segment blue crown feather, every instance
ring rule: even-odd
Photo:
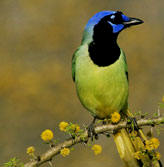
[[[99,21],[104,17],[108,15],[111,15],[117,13],[114,11],[102,11],[97,13],[92,17],[90,18],[84,30],[83,36],[82,43],[86,42],[88,43],[92,40],[93,28],[96,24],[98,24]]]
[[[91,18],[90,18],[85,28],[85,29],[89,29],[88,28],[93,26],[97,24],[102,18],[108,15],[111,15],[117,13],[114,11],[102,11],[97,13]]]

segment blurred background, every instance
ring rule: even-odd
[[[58,124],[62,121],[77,123],[82,126],[90,123],[92,118],[88,112],[84,109],[77,98],[75,88],[71,76],[71,63],[72,55],[75,50],[80,44],[83,30],[89,18],[99,11],[106,10],[118,10],[123,11],[126,15],[143,19],[145,23],[122,32],[119,37],[119,43],[126,53],[129,68],[130,88],[130,92],[129,101],[131,110],[151,113],[156,112],[158,103],[164,94],[164,64],[164,49],[163,45],[164,41],[164,13],[163,11],[164,1],[144,0],[140,1],[136,0],[131,1],[125,0],[89,0],[85,1],[73,0],[0,0],[0,137],[0,164],[6,162],[13,157],[17,157],[25,162],[29,159],[25,152],[28,146],[34,145],[38,154],[42,153],[49,148],[41,141],[40,136],[41,132],[48,128],[53,130],[56,139],[63,141],[67,136],[58,130]],[[75,150],[71,152],[71,155],[65,158],[60,156],[55,157],[53,161],[56,166],[79,167],[87,166],[88,167],[117,167],[122,166],[122,164],[112,138],[100,137],[97,143],[102,145],[104,151],[99,156],[95,156],[90,148],[79,145],[75,146]],[[164,140],[164,133],[162,133],[159,138],[161,142],[160,151],[162,155],[162,160],[164,157],[164,145],[161,140]]]

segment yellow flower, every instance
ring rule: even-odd
[[[44,130],[41,134],[41,139],[46,142],[51,141],[53,138],[53,132],[51,130],[48,129]]]
[[[141,153],[142,152],[138,151],[134,153],[134,157],[138,160],[142,159],[141,158]]]
[[[68,148],[64,148],[60,150],[60,154],[64,157],[68,156],[70,153],[70,149]]]
[[[34,153],[35,152],[35,148],[32,146],[31,146],[27,148],[26,153],[30,155]]]
[[[158,139],[157,138],[153,138],[149,140],[152,142],[154,149],[157,149],[159,147],[160,143]]]
[[[78,125],[76,125],[76,129],[75,131],[77,134],[80,130],[80,126]]]
[[[68,127],[69,124],[68,123],[63,121],[64,122],[60,122],[59,127],[60,130],[65,132],[67,127]]]
[[[78,133],[80,130],[80,126],[76,124],[72,124],[70,128],[76,133]]]
[[[121,117],[119,113],[117,112],[113,112],[115,113],[111,114],[111,119],[112,123],[118,123],[119,122]]]
[[[146,146],[145,146],[147,150],[151,151],[152,150],[154,149],[152,142],[150,140],[146,140],[145,144],[146,142]]]
[[[160,160],[161,156],[159,152],[156,152],[155,154],[155,158],[158,160]]]
[[[146,141],[146,149],[150,151],[150,150],[157,149],[159,147],[160,143],[158,139],[157,138],[153,138],[151,139]]]
[[[162,102],[164,102],[164,95],[162,98]]]
[[[98,145],[96,144],[92,146],[92,150],[93,150],[95,155],[97,155],[101,153],[102,152],[102,148],[101,145]]]

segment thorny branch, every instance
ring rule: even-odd
[[[62,143],[61,143],[56,146],[51,148],[45,152],[45,153],[38,157],[38,159],[34,160],[31,161],[25,164],[24,167],[35,167],[39,166],[44,163],[48,161],[51,161],[53,157],[59,154],[61,149],[67,147],[69,148],[70,147],[76,144],[81,143],[88,140],[89,137],[88,136],[87,129],[83,134],[78,137],[74,138],[76,139],[71,139],[67,140]],[[127,122],[125,121],[123,122],[121,122],[115,125],[111,124],[103,125],[95,127],[95,130],[96,134],[100,134],[104,132],[108,132],[112,134],[114,132],[122,128],[126,128],[127,126]],[[155,125],[164,124],[164,117],[157,117],[159,118],[145,119],[141,119],[137,121],[138,126],[140,127],[144,126],[148,126]]]

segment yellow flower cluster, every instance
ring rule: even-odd
[[[102,148],[101,145],[98,145],[96,144],[92,146],[92,150],[93,150],[95,155],[97,155],[101,153],[102,152]]]
[[[142,159],[141,158],[141,153],[142,152],[138,151],[134,153],[134,157],[138,160]]]
[[[45,130],[41,133],[41,139],[46,142],[48,142],[52,140],[53,138],[53,132],[51,130],[47,129]]]
[[[64,157],[68,156],[70,153],[70,149],[68,148],[64,148],[60,150],[60,154]]]
[[[68,123],[63,121],[64,122],[60,122],[59,127],[60,130],[66,132],[66,128],[67,128],[69,124]]]
[[[157,138],[153,138],[151,139],[146,141],[146,146],[145,146],[147,150],[152,151],[150,150],[157,149],[159,147],[160,143],[158,139]]]
[[[26,152],[28,155],[32,155],[35,151],[35,148],[32,146],[31,146],[27,148]]]
[[[76,133],[78,133],[80,130],[80,126],[78,124],[74,124],[70,123],[70,124],[66,122],[62,121],[61,123],[60,121],[59,128],[60,130],[66,132],[67,131],[68,132],[72,131]]]
[[[145,144],[146,144],[145,147],[146,150],[145,150],[141,151],[138,151],[134,153],[134,157],[138,160],[140,160],[141,159],[143,155],[146,151],[147,149],[149,151],[150,151],[154,150],[158,148],[160,144],[159,140],[156,138],[151,138],[151,139],[146,141]],[[159,160],[160,158],[161,157],[159,152],[157,152],[153,151],[152,153],[153,159]]]
[[[76,133],[78,133],[80,130],[80,126],[76,124],[72,124],[70,128]]]
[[[111,114],[111,119],[112,123],[118,123],[119,122],[121,117],[119,113],[117,112],[115,112]]]
[[[134,157],[138,160],[140,160],[142,157],[142,152],[140,151],[138,151],[134,153]],[[153,158],[157,159],[155,160],[160,160],[160,158],[161,156],[159,152],[155,152],[153,156]]]

